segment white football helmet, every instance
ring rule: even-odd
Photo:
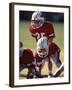
[[[48,39],[45,37],[43,37],[39,39],[37,43],[37,54],[40,56],[38,57],[44,58],[48,56],[49,47],[48,46]]]
[[[42,12],[38,11],[37,11],[32,14],[31,23],[32,28],[35,29],[40,28],[44,23],[44,17]]]

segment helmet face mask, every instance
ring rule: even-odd
[[[44,58],[48,56],[48,39],[45,37],[43,37],[39,39],[37,43],[37,53],[39,57]]]
[[[37,54],[38,52],[39,57],[44,58],[48,56],[48,50],[44,49],[37,49]]]
[[[43,17],[41,12],[34,12],[32,16],[31,23],[32,28],[36,29],[41,27],[44,23],[44,17]]]

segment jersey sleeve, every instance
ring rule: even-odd
[[[54,28],[52,23],[48,23],[47,28],[48,26],[47,31],[48,38],[52,37],[56,37],[55,36]]]
[[[29,32],[30,32],[32,37],[33,37],[35,32],[31,25],[29,27]]]
[[[35,30],[35,28],[34,30],[30,24],[29,31],[30,33],[33,38],[35,38],[35,39],[37,43],[37,34]]]

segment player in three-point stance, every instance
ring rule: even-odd
[[[23,43],[21,41],[19,44],[19,59],[20,67],[20,71],[25,68],[28,68],[28,71],[27,78],[33,78],[34,74],[34,67],[33,63],[34,61],[34,57],[33,53],[31,49],[25,48],[23,47]]]

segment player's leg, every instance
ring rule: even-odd
[[[61,64],[60,56],[60,52],[55,52],[52,56],[51,54],[52,59],[55,63],[58,68],[60,67],[62,63]]]
[[[48,76],[52,77],[53,76],[52,71],[52,62],[49,58],[48,63],[48,71],[49,69],[48,73],[49,71]]]
[[[35,66],[35,68],[36,78],[41,78],[41,75],[42,65],[39,65]]]
[[[28,73],[27,78],[33,78],[35,73],[35,70],[34,65],[32,65],[28,67]]]
[[[36,74],[36,78],[40,78],[47,77],[47,75],[42,75],[41,72],[45,64],[45,61],[41,62],[41,64],[37,63],[35,67]]]
[[[58,77],[64,70],[64,64],[62,64],[57,70],[54,74],[54,77]]]

